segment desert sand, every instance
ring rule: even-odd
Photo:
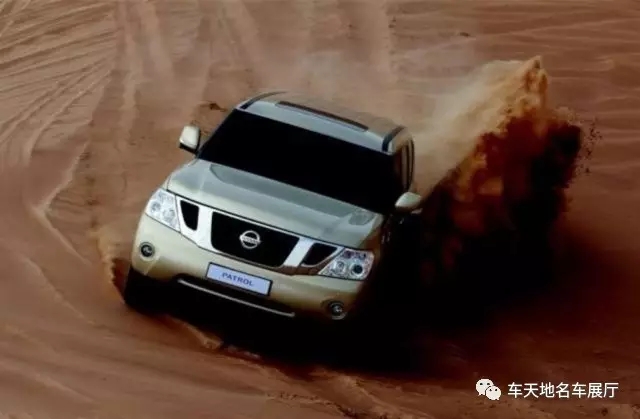
[[[639,252],[638,185],[640,150],[640,5],[634,1],[456,0],[395,1],[7,0],[0,3],[0,261],[0,417],[15,418],[444,418],[640,418]],[[394,118],[413,129],[419,154],[419,183],[425,194],[459,162],[464,169],[451,185],[463,210],[471,195],[462,175],[478,162],[470,156],[481,137],[502,131],[513,144],[524,136],[505,129],[504,121],[528,115],[535,121],[525,136],[530,142],[551,141],[546,134],[530,134],[551,124],[547,110],[566,105],[583,122],[585,138],[597,139],[586,168],[579,169],[567,192],[569,207],[559,220],[552,285],[513,304],[503,300],[483,322],[448,327],[440,311],[422,322],[442,325],[419,337],[396,343],[383,332],[362,353],[366,363],[331,362],[303,345],[293,355],[265,349],[257,341],[274,337],[234,338],[242,333],[221,334],[178,316],[145,317],[125,308],[112,283],[123,271],[136,220],[150,193],[176,165],[190,158],[176,147],[181,126],[193,120],[209,131],[233,104],[262,89],[300,90]],[[474,383],[485,376],[506,391],[508,382],[616,382],[620,387],[613,399],[488,399],[477,395]],[[478,234],[477,213],[462,212],[456,224]],[[487,188],[500,195],[515,175],[505,172]],[[491,277],[480,276],[475,281],[491,286]]]

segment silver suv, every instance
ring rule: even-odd
[[[357,305],[364,285],[377,274],[398,224],[397,219],[420,210],[421,196],[414,192],[414,143],[407,129],[389,120],[344,108],[334,103],[285,92],[269,92],[251,98],[237,105],[202,144],[200,128],[192,125],[185,126],[178,142],[181,148],[195,155],[194,159],[173,171],[151,196],[140,218],[131,255],[131,265],[127,278],[118,286],[128,306],[142,311],[159,308],[160,294],[167,285],[183,287],[287,317],[310,313],[325,319],[344,319]]]

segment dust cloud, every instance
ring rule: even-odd
[[[416,144],[416,182],[424,201],[417,240],[400,250],[417,266],[406,268],[397,265],[388,276],[388,283],[373,289],[371,317],[395,332],[393,351],[401,350],[405,353],[394,358],[412,358],[410,370],[429,358],[450,367],[451,349],[434,352],[431,343],[455,330],[486,324],[520,302],[534,302],[537,296],[562,279],[555,273],[557,228],[567,208],[567,191],[594,143],[593,132],[587,133],[578,117],[567,109],[554,107],[551,103],[548,76],[538,56],[525,61],[493,61],[477,67],[461,80],[455,88],[435,101],[434,110],[414,137]],[[372,336],[380,335],[375,326],[370,332]]]
[[[427,129],[416,134],[418,153],[416,166],[419,190],[426,198],[424,217],[424,235],[432,269],[439,269],[441,273],[451,273],[467,250],[482,244],[485,248],[499,237],[506,251],[535,237],[539,239],[551,230],[554,222],[565,208],[565,191],[574,177],[584,144],[584,134],[581,125],[568,110],[551,108],[548,97],[548,77],[538,56],[527,61],[489,62],[473,72],[461,87],[440,103],[431,117]],[[536,245],[545,246],[543,239]]]

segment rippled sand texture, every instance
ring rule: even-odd
[[[0,235],[2,273],[0,283],[0,416],[15,418],[249,417],[254,418],[423,418],[640,417],[639,271],[635,262],[640,249],[638,207],[640,104],[640,5],[631,1],[363,1],[63,0],[7,0],[0,3]],[[571,207],[565,218],[558,267],[562,280],[546,293],[469,330],[441,332],[412,349],[427,367],[410,378],[359,369],[350,373],[314,362],[294,374],[284,360],[277,364],[262,362],[260,352],[238,357],[214,335],[167,316],[149,319],[126,310],[111,283],[116,261],[126,255],[135,222],[150,192],[174,166],[189,158],[176,147],[181,125],[193,119],[209,129],[239,100],[263,88],[289,88],[313,93],[398,119],[415,130],[421,153],[429,148],[429,115],[445,106],[461,113],[460,126],[492,100],[483,95],[447,102],[443,95],[460,89],[462,77],[494,60],[516,61],[514,71],[539,55],[549,78],[548,95],[553,106],[565,104],[584,118],[596,118],[602,136],[589,163],[589,174],[581,175],[570,188]],[[489,400],[478,397],[473,386],[480,376],[488,376],[504,389],[509,382],[618,382],[621,388],[615,400]],[[481,124],[473,134],[451,161],[465,159],[488,128]],[[438,175],[421,176],[428,189]],[[464,108],[475,101],[480,108]]]

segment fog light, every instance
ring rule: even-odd
[[[342,317],[345,313],[343,304],[339,302],[333,302],[328,305],[328,309],[333,318],[337,318]]]
[[[148,258],[154,255],[154,248],[151,244],[147,243],[143,243],[140,247],[140,251],[141,255]]]

